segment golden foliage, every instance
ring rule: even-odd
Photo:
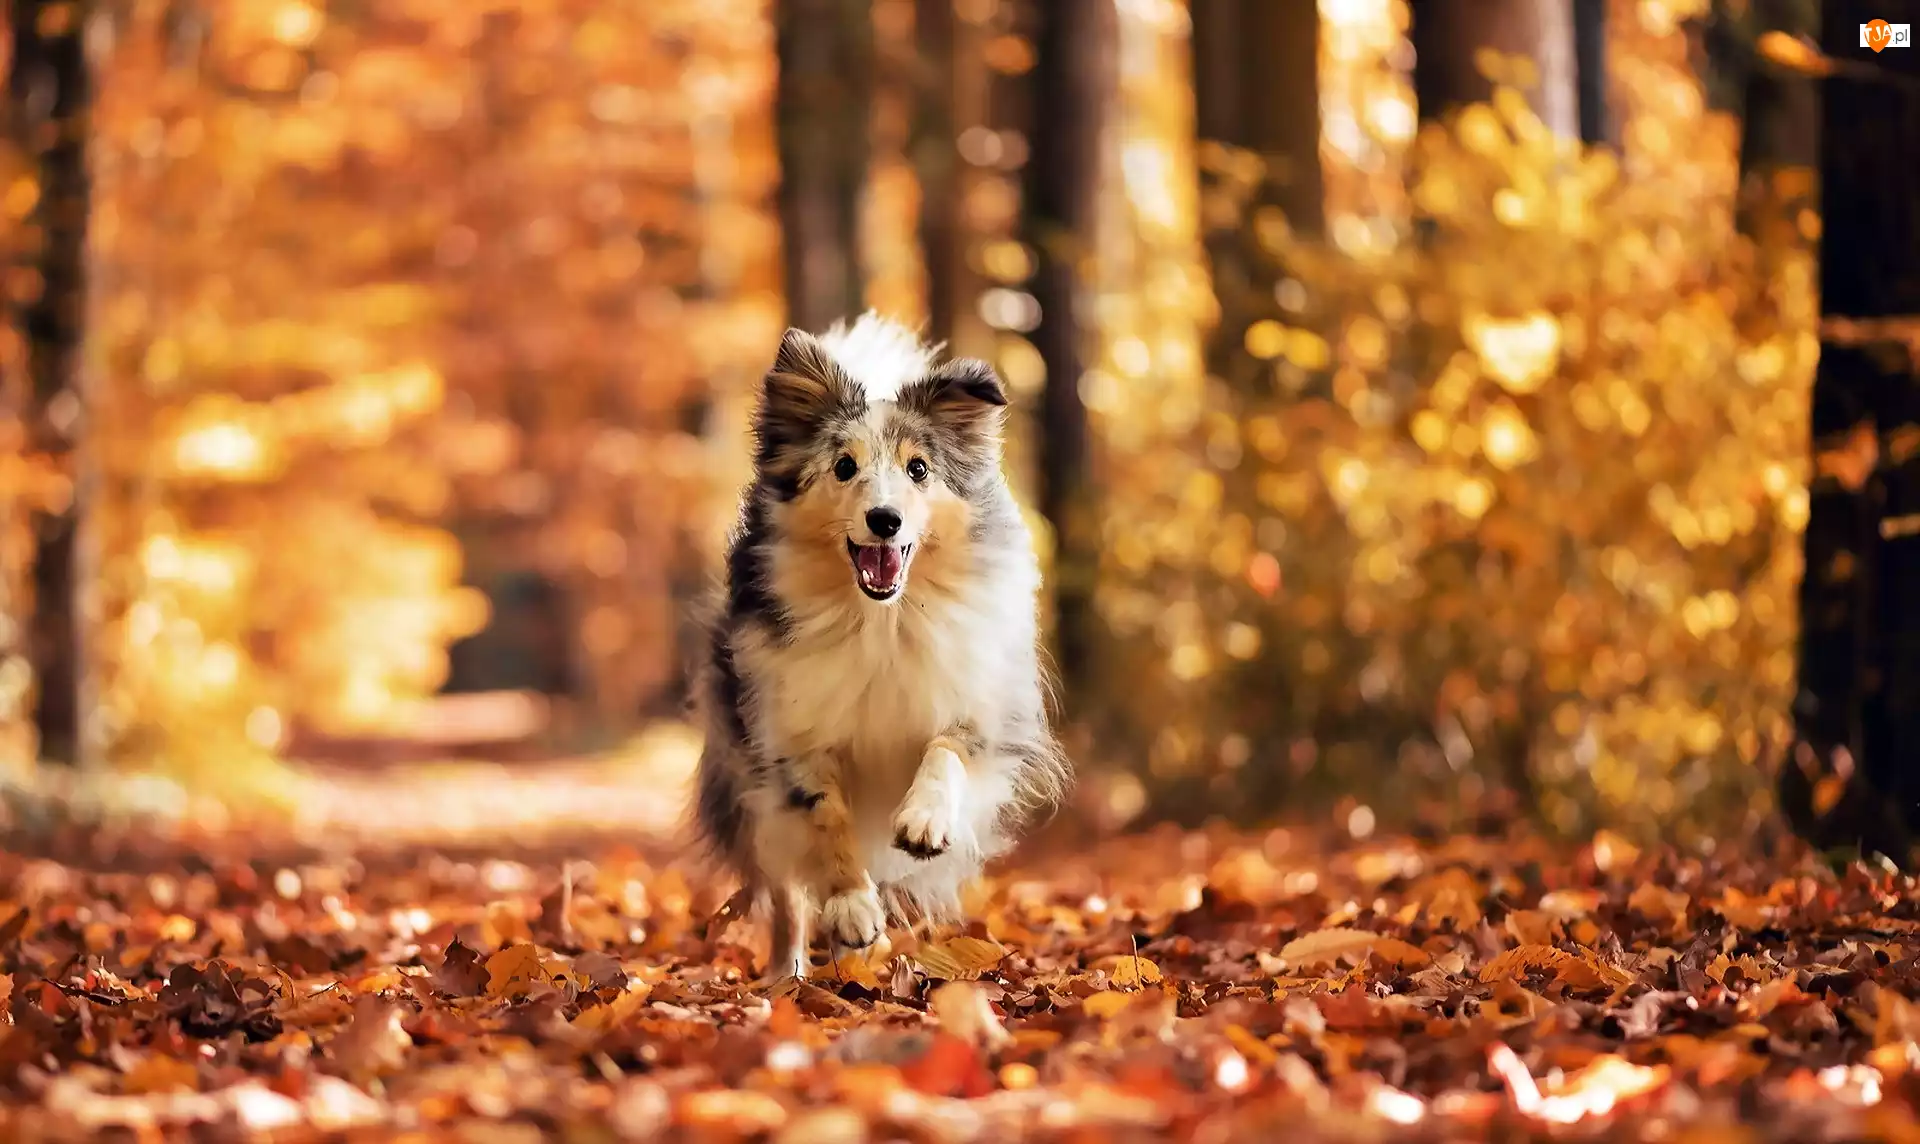
[[[147,4],[116,14],[96,114],[90,455],[101,476],[87,516],[104,596],[96,659],[109,667],[89,737],[115,754],[224,764],[275,750],[296,724],[336,733],[402,728],[410,702],[443,682],[447,642],[485,623],[486,601],[461,583],[463,550],[440,522],[460,520],[490,555],[561,578],[582,610],[578,652],[600,709],[630,711],[672,671],[674,585],[718,502],[709,493],[737,473],[694,434],[711,427],[732,453],[748,379],[779,330],[772,223],[762,205],[775,176],[770,135],[772,48],[764,2],[497,2],[464,7],[428,2],[333,13],[301,4],[217,6],[183,25]]]
[[[1207,456],[1188,447],[1209,411],[1201,338],[1214,313],[1199,236],[1193,112],[1184,5],[1168,2],[1124,6],[1120,12],[1115,134],[1123,141],[1109,158],[1117,195],[1105,196],[1086,270],[1092,298],[1091,357],[1078,386],[1097,445],[1100,569],[1094,604],[1110,628],[1123,642],[1151,636],[1169,651],[1169,668],[1183,680],[1201,675],[1208,642],[1203,580],[1166,553],[1196,548],[1218,509],[1220,485]],[[1118,688],[1125,674],[1101,678],[1099,687]]]
[[[1245,232],[1283,271],[1272,299],[1233,300],[1255,318],[1222,333],[1260,363],[1258,386],[1217,396],[1183,446],[1210,462],[1189,474],[1176,457],[1156,471],[1184,474],[1184,511],[1135,528],[1140,587],[1171,569],[1215,583],[1194,601],[1164,600],[1151,610],[1153,678],[1181,700],[1155,709],[1190,713],[1164,734],[1151,763],[1163,780],[1185,774],[1291,776],[1352,789],[1360,774],[1401,775],[1393,804],[1421,786],[1468,795],[1481,780],[1475,761],[1535,786],[1548,818],[1567,829],[1622,815],[1639,825],[1746,811],[1760,788],[1755,765],[1786,737],[1805,488],[1806,397],[1816,350],[1813,266],[1806,243],[1760,250],[1736,230],[1737,129],[1705,106],[1676,29],[1629,29],[1623,150],[1586,150],[1549,132],[1513,88],[1419,135],[1409,156],[1411,201],[1427,232],[1387,252],[1303,243],[1278,219],[1256,212]]]

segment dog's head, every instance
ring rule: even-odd
[[[781,505],[778,515],[783,542],[811,548],[810,564],[826,574],[836,560],[843,590],[856,589],[874,601],[891,602],[903,596],[916,558],[941,545],[963,543],[975,500],[998,480],[1002,413],[1007,401],[1001,381],[988,364],[970,358],[934,365],[933,352],[901,327],[871,317],[820,338],[789,329],[765,381],[757,420],[759,481]]]

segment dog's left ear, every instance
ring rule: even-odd
[[[980,359],[964,358],[945,363],[925,378],[907,387],[901,395],[902,404],[915,408],[933,418],[966,430],[983,433],[997,431],[1008,402],[1004,385],[992,366]]]

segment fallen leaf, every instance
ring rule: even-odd
[[[1131,1004],[1135,994],[1116,990],[1093,993],[1081,1002],[1082,1011],[1091,1017],[1101,1020],[1110,1019],[1124,1010]]]
[[[434,969],[433,984],[442,992],[455,997],[476,997],[487,991],[491,975],[477,951],[454,938],[448,945],[440,965]]]
[[[403,1010],[372,995],[356,1001],[352,1019],[348,1026],[326,1043],[327,1059],[333,1070],[344,1078],[363,1085],[378,1077],[397,1071],[403,1066],[413,1045],[412,1039],[403,1026]]]
[[[1630,976],[1603,964],[1590,954],[1578,955],[1546,945],[1528,944],[1504,951],[1484,965],[1478,977],[1482,983],[1523,980],[1527,975],[1538,972],[1550,974],[1555,980],[1571,988],[1586,990],[1620,988],[1631,982]]]
[[[929,977],[945,980],[965,980],[977,978],[980,974],[998,965],[1006,956],[1007,950],[997,943],[960,934],[943,942],[920,945],[911,955],[915,964]]]
[[[644,983],[638,983],[622,991],[610,1001],[582,1009],[572,1022],[576,1027],[588,1032],[603,1033],[626,1024],[646,1004],[652,988]]]
[[[1653,921],[1667,920],[1677,926],[1686,920],[1690,896],[1686,894],[1668,890],[1652,882],[1645,882],[1636,887],[1628,899],[1628,908]]]
[[[841,953],[834,961],[830,971],[837,980],[852,982],[876,993],[881,991],[881,984],[875,967],[857,950]]]
[[[1641,849],[1628,840],[1613,831],[1603,829],[1596,832],[1590,845],[1590,851],[1596,868],[1605,873],[1629,869],[1640,860]]]
[[[496,998],[508,998],[525,995],[537,983],[549,980],[549,975],[535,946],[523,944],[505,947],[487,959],[485,966],[488,976],[487,995]]]
[[[1112,983],[1123,989],[1133,989],[1161,982],[1163,978],[1160,968],[1151,960],[1131,953],[1100,958],[1089,968],[1096,972],[1105,972]]]
[[[975,983],[963,981],[951,981],[937,988],[929,996],[929,1009],[936,1021],[945,1031],[962,1040],[990,1051],[1011,1042],[1011,1038],[1001,1024],[985,994]]]
[[[947,1034],[937,1034],[925,1053],[901,1066],[900,1074],[909,1087],[931,1096],[952,1097],[978,1097],[992,1091],[995,1086],[992,1075],[987,1072],[975,1048],[963,1039]]]
[[[181,1091],[194,1091],[198,1086],[198,1069],[193,1060],[158,1052],[144,1055],[125,1075],[122,1081],[124,1091],[134,1094],[154,1094]]]
[[[530,943],[533,937],[530,924],[521,903],[515,901],[504,900],[491,903],[487,907],[481,931],[482,947],[498,950],[511,945]]]

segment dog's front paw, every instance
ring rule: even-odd
[[[886,917],[884,909],[875,890],[870,887],[845,891],[829,897],[821,908],[819,922],[822,930],[829,940],[841,948],[865,949],[877,943],[884,934]]]
[[[930,859],[946,852],[952,843],[954,829],[950,809],[942,801],[920,796],[922,792],[915,790],[899,810],[894,821],[894,846],[917,859]]]

